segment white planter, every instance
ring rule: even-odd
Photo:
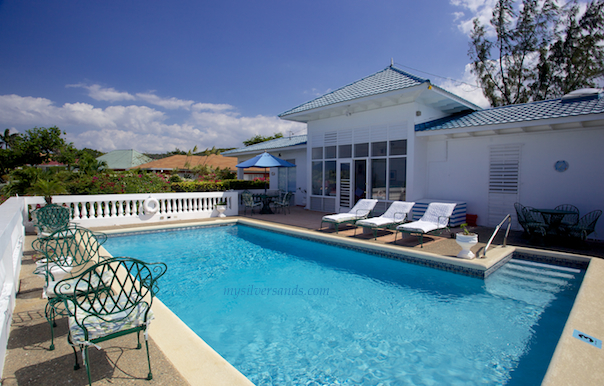
[[[218,217],[225,217],[227,216],[223,213],[226,211],[227,207],[226,205],[216,205],[216,209],[219,213]]]
[[[456,242],[462,247],[462,251],[458,253],[457,258],[472,259],[476,256],[471,252],[471,248],[478,243],[478,235],[474,234],[466,235],[462,233],[456,233]]]

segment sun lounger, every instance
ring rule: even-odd
[[[358,227],[368,228],[373,230],[374,238],[375,240],[377,237],[377,229],[392,229],[405,222],[415,202],[394,201],[390,206],[386,212],[380,216],[357,221],[355,224]],[[355,230],[355,236],[356,234],[356,228]]]
[[[426,211],[420,220],[397,226],[396,230],[403,233],[418,234],[420,238],[420,244],[423,249],[423,235],[437,230],[441,231],[448,228],[450,218],[456,205],[455,203],[440,203],[434,202],[429,204]],[[395,244],[396,242],[396,233],[395,235]]]
[[[355,205],[348,213],[342,213],[324,216],[322,219],[320,228],[322,228],[324,222],[330,223],[334,225],[337,234],[338,232],[338,226],[341,224],[347,224],[354,223],[359,220],[366,218],[374,208],[378,200],[376,199],[360,199]]]

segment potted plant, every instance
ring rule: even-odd
[[[216,209],[219,213],[218,217],[225,217],[227,216],[223,213],[226,211],[227,207],[227,202],[226,200],[221,198],[215,206]]]
[[[462,232],[458,232],[456,235],[456,242],[462,247],[462,251],[457,255],[458,258],[471,259],[475,257],[474,253],[471,250],[472,247],[478,243],[478,234],[470,232],[467,228],[467,223],[463,223],[465,224],[461,224]]]

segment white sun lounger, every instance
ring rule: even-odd
[[[355,205],[348,213],[342,213],[324,216],[322,219],[320,228],[322,228],[324,222],[330,223],[334,225],[337,234],[338,232],[338,225],[343,224],[356,222],[358,220],[366,218],[374,208],[378,200],[376,199],[360,199]]]
[[[358,227],[368,228],[373,230],[374,238],[375,240],[377,237],[377,230],[381,228],[392,229],[392,228],[405,222],[408,216],[408,215],[415,203],[411,202],[395,201],[390,206],[386,212],[380,216],[357,221],[355,225]],[[355,230],[355,236],[356,234],[356,228]]]
[[[420,220],[397,226],[396,230],[404,233],[419,234],[421,247],[423,248],[423,235],[438,230],[448,229],[448,226],[450,218],[456,205],[455,203],[440,203],[434,202],[429,204],[427,209],[424,214],[420,219]],[[395,244],[396,242],[396,233],[395,235]]]

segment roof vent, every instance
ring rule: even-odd
[[[562,102],[574,102],[601,98],[602,94],[601,95],[602,89],[592,88],[582,88],[584,89],[579,89],[571,92],[567,94],[562,97]]]

